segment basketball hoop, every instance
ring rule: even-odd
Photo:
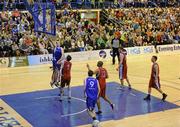
[[[50,2],[42,2],[41,0],[37,0],[36,2],[33,0],[24,0],[25,3],[27,8],[33,17],[35,25],[34,24],[34,28],[35,32],[38,32],[52,35],[56,35],[56,25],[55,21],[57,20],[54,20],[56,15],[55,7],[54,3]]]
[[[8,8],[9,0],[4,0],[4,5],[3,10],[6,10]]]

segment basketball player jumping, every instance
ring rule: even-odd
[[[119,64],[116,70],[119,71],[119,76],[121,84],[123,87],[124,89],[124,80],[125,78],[128,84],[130,90],[131,89],[131,85],[128,78],[127,73],[127,57],[126,59],[127,52],[124,48],[120,47],[122,48],[119,48],[120,60]],[[119,89],[121,89],[120,87]]]
[[[98,61],[97,63],[97,67],[99,67],[94,71],[94,75],[95,73],[97,77],[96,78],[98,79],[100,87],[100,94],[97,101],[98,110],[99,111],[95,113],[100,114],[102,113],[100,103],[100,97],[102,97],[105,101],[109,103],[112,109],[114,109],[114,104],[111,103],[111,102],[106,95],[106,79],[108,78],[108,74],[106,69],[104,68],[103,67],[103,63],[102,61]],[[87,66],[88,70],[90,70],[90,67],[88,63]]]
[[[59,43],[56,43],[56,47],[54,49],[53,54],[53,58],[52,62],[53,66],[53,71],[50,84],[52,88],[54,84],[55,85],[58,86],[58,84],[61,80],[62,66],[61,67],[62,63],[62,62],[64,58],[64,52],[63,48],[61,48]]]
[[[162,99],[164,102],[167,96],[161,89],[160,83],[159,72],[159,66],[157,62],[156,63],[157,59],[157,56],[152,56],[151,60],[153,64],[152,67],[150,81],[149,80],[148,95],[143,99],[146,100],[150,100],[151,98],[150,99],[151,92],[151,88],[155,88],[157,91],[161,93],[163,97],[162,98]]]
[[[62,74],[61,79],[60,94],[60,99],[61,101],[61,96],[62,96],[64,92],[63,89],[65,86],[68,86],[68,98],[70,101],[71,97],[71,91],[70,87],[71,77],[71,71],[72,63],[70,62],[72,58],[71,57],[69,54],[66,58],[66,60],[64,60],[62,67]]]
[[[93,121],[93,123],[94,123],[98,124],[99,122],[100,121],[96,120],[96,115],[94,111],[95,106],[97,102],[98,97],[100,92],[100,89],[99,84],[97,79],[92,77],[93,75],[93,71],[91,70],[88,71],[88,76],[85,80],[84,83],[85,87],[84,91],[84,95],[86,98],[86,102],[87,110],[88,114],[92,117]]]

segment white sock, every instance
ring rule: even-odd
[[[60,89],[60,96],[62,96],[63,92],[63,88],[62,87],[58,88]]]
[[[71,88],[69,86],[68,91],[68,97],[71,97]]]

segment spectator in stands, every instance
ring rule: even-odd
[[[16,8],[12,13],[12,18],[14,19],[20,17],[20,11]]]
[[[38,42],[35,41],[32,46],[32,51],[31,55],[37,55],[41,54],[39,47]]]
[[[52,54],[53,52],[54,46],[52,41],[50,40],[52,39],[48,39],[47,47],[48,53]],[[57,42],[60,42],[58,39]]]
[[[94,45],[92,39],[88,36],[86,36],[84,40],[85,45],[85,49],[86,51],[91,50],[95,49],[94,48]]]
[[[30,49],[29,45],[25,42],[25,37],[22,42],[19,46],[20,51],[22,55],[28,55],[30,53]]]
[[[48,50],[45,48],[47,48],[46,43],[42,42],[44,41],[38,40],[38,43],[41,55],[42,54],[49,54]]]
[[[98,49],[105,49],[106,48],[106,44],[105,39],[104,39],[102,34],[99,34],[99,37],[98,37],[96,42],[98,47]]]
[[[7,12],[3,11],[2,11],[0,16],[2,21],[3,22],[7,22],[9,19],[8,14],[8,10]]]
[[[54,44],[57,40],[65,48],[65,52],[74,51],[94,50],[108,48],[114,36],[118,36],[120,39],[120,43],[124,46],[137,46],[157,44],[180,43],[180,34],[179,29],[180,23],[179,8],[153,8],[149,9],[135,8],[129,9],[121,9],[117,11],[110,9],[109,13],[111,13],[110,19],[105,19],[106,23],[102,23],[100,19],[100,24],[96,24],[87,19],[81,19],[79,11],[66,10],[67,12],[62,11],[58,12],[56,17],[57,23],[57,38],[50,40],[42,34],[34,33],[34,24],[32,16],[26,12],[21,12],[16,9],[12,14],[8,12],[2,11],[0,15],[1,16],[0,29],[0,42],[2,42],[1,47],[2,50],[1,55],[6,56],[18,55],[37,54],[52,53],[52,51]],[[17,53],[13,53],[16,51],[22,54]],[[143,0],[142,2],[147,2]]]
[[[77,40],[77,44],[79,51],[84,51],[85,49],[85,45],[83,39],[81,37]]]
[[[11,44],[12,52],[12,56],[18,56],[19,54],[18,55],[19,47],[18,46],[14,41],[12,45]]]

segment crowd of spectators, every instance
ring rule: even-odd
[[[115,11],[111,9],[108,10],[109,19],[113,18],[117,19],[114,21],[122,23],[121,27],[116,26],[115,29],[119,35],[121,40],[125,46],[140,46],[142,45],[161,44],[180,43],[180,8],[158,8],[146,9],[138,8],[140,9],[132,8],[130,9],[122,9]]]
[[[30,13],[18,11],[17,9],[11,12],[6,11],[2,11],[0,15],[0,57],[32,55],[45,54],[52,53],[54,46],[59,42],[66,52],[93,50],[108,48],[111,48],[111,43],[114,38],[118,38],[120,41],[122,46],[139,46],[157,44],[180,43],[180,8],[157,8],[145,9],[139,8],[137,9],[133,8],[130,9],[123,9],[117,10],[109,9],[107,12],[109,16],[106,18],[115,19],[117,21],[122,23],[122,25],[117,24],[108,22],[108,20],[99,22],[99,24],[94,22],[87,19],[81,19],[80,11],[76,11],[64,9],[63,11],[58,11],[56,15],[57,27],[57,33],[56,37],[52,37],[48,35],[34,32],[34,22],[32,17]]]
[[[45,2],[52,2],[56,5],[56,9],[61,9],[67,6],[68,6],[73,9],[79,9],[83,8],[87,9],[92,8],[110,8],[108,7],[114,8],[131,7],[179,7],[180,5],[180,0],[26,0],[29,1],[31,3],[36,2],[40,2],[38,1]],[[0,10],[2,10],[5,8],[11,9],[16,8],[17,8],[20,10],[25,10],[26,8],[26,4],[25,6],[24,0],[0,0]]]

